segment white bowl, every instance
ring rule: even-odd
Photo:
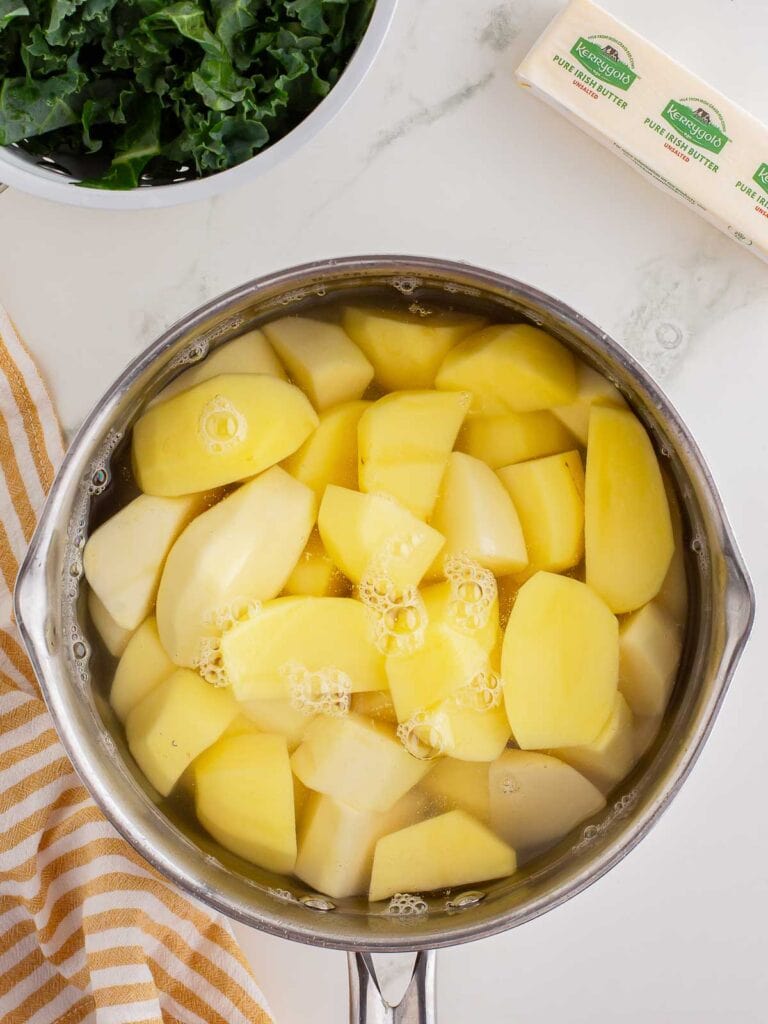
[[[43,198],[78,206],[105,209],[135,209],[167,207],[210,197],[254,179],[293,154],[314,137],[335,117],[362,81],[370,68],[383,42],[394,14],[397,0],[377,0],[365,35],[337,83],[315,109],[297,126],[277,142],[239,165],[204,178],[165,185],[140,187],[132,190],[116,191],[76,187],[76,179],[37,164],[35,157],[16,148],[0,147],[0,183]]]

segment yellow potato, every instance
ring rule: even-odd
[[[350,580],[358,584],[369,574],[384,574],[398,591],[418,584],[444,544],[442,535],[418,519],[393,499],[377,495],[365,495],[352,490],[331,485],[326,490],[318,516],[318,528],[326,550],[337,566]]]
[[[507,714],[516,741],[523,750],[590,744],[604,726],[613,708],[618,682],[618,622],[600,598],[580,581],[540,571],[520,588],[508,622],[503,643],[501,664]]]
[[[259,732],[284,736],[290,753],[294,751],[302,741],[313,716],[295,708],[285,699],[272,699],[270,700],[247,700],[239,702],[240,717],[248,719]]]
[[[446,716],[448,741],[443,751],[448,757],[469,762],[491,762],[501,754],[512,734],[503,703],[493,707],[483,707],[477,693],[462,697],[455,694],[440,706],[440,711]]]
[[[189,522],[206,508],[213,495],[194,494],[173,498],[152,497],[141,495],[122,508],[92,533],[85,546],[83,560],[85,575],[92,589],[111,618],[122,629],[133,631],[146,619],[153,607],[165,561],[172,546]]]
[[[196,673],[187,669],[177,669],[133,707],[126,718],[126,734],[130,751],[144,775],[162,796],[167,796],[189,764],[203,751],[219,738],[238,713],[237,705],[228,691],[208,684]]]
[[[407,826],[417,819],[417,801],[412,794],[407,794],[385,814],[356,810],[325,795],[312,793],[302,817],[295,874],[314,889],[336,899],[366,893],[369,885],[375,847],[378,839],[387,834]]]
[[[239,712],[224,732],[221,738],[224,739],[231,736],[239,736],[244,734],[253,735],[262,735],[264,731],[258,728],[254,722],[243,713]]]
[[[391,693],[387,691],[372,691],[354,694],[351,703],[351,708],[353,712],[361,716],[368,717],[376,721],[397,724],[397,717],[392,700]]]
[[[546,754],[520,750],[506,750],[490,767],[489,776],[491,825],[495,832],[519,851],[533,852],[560,839],[578,824],[604,808],[606,802],[602,793],[587,779],[566,763]]]
[[[124,722],[130,711],[140,700],[173,672],[176,667],[167,654],[160,641],[155,618],[153,616],[146,619],[131,637],[117,667],[110,693],[110,702],[118,718]]]
[[[336,690],[340,684],[325,676],[328,672],[343,673],[352,692],[387,689],[383,657],[371,642],[368,612],[363,604],[351,598],[292,596],[267,602],[259,612],[225,632],[221,641],[222,660],[225,673],[238,701],[293,698],[292,690],[299,686],[310,697],[326,680]]]
[[[357,810],[383,812],[389,811],[398,800],[414,787],[430,768],[430,762],[416,759],[408,753],[388,726],[351,714],[344,717],[319,716],[311,723],[304,741],[291,757],[293,772],[308,788],[331,796]]]
[[[470,415],[464,423],[457,442],[457,449],[480,459],[493,469],[573,449],[575,445],[574,435],[548,410],[529,412],[509,412],[493,415]]]
[[[299,449],[283,463],[283,467],[297,479],[313,489],[319,502],[322,498],[327,485],[331,484],[356,489],[358,476],[357,427],[360,418],[371,403],[364,401],[353,401],[333,407],[321,413],[318,426]]]
[[[632,611],[653,599],[662,586],[672,558],[674,543],[669,507],[657,459],[645,429],[630,411],[595,405],[591,411],[585,489],[585,526],[586,580],[616,614]]]
[[[120,626],[114,620],[93,590],[89,589],[87,602],[89,614],[94,627],[101,638],[106,648],[111,655],[118,658],[122,655],[134,631]]]
[[[492,414],[508,412],[531,412],[570,403],[575,398],[577,383],[574,357],[565,346],[543,331],[525,324],[491,326],[465,340],[450,351],[436,375],[435,386],[444,391],[469,390],[473,396],[473,412]]]
[[[177,540],[168,557],[158,592],[156,613],[161,642],[175,663],[190,666],[197,664],[201,654],[201,639],[218,635],[223,627],[216,621],[236,616],[249,602],[268,600],[281,591],[306,545],[315,519],[315,500],[312,492],[278,467],[273,467],[240,488],[192,522]]]
[[[289,595],[332,596],[344,596],[349,588],[348,582],[335,565],[327,553],[317,530],[311,534],[308,542],[285,585],[285,593]]]
[[[479,583],[468,577],[469,583],[459,583],[448,581],[432,584],[421,591],[428,622],[440,623],[469,637],[477,643],[490,655],[500,643],[499,622],[499,603],[494,579],[478,576]]]
[[[261,330],[252,330],[237,338],[218,347],[199,363],[192,366],[174,379],[156,398],[154,402],[162,402],[191,387],[222,374],[250,373],[263,374],[285,379],[286,373]]]
[[[593,742],[589,745],[559,748],[551,751],[552,755],[572,766],[604,793],[608,793],[629,771],[636,761],[635,748],[634,717],[622,693],[617,693],[613,710],[606,724]]]
[[[593,406],[597,405],[618,408],[626,408],[626,403],[617,388],[602,375],[584,363],[579,361],[576,368],[577,390],[574,402],[552,409],[553,414],[579,441],[583,445],[587,445],[590,414]]]
[[[303,393],[295,386],[272,376],[259,374],[226,374],[209,379],[151,408],[138,420],[133,429],[133,468],[137,484],[147,494],[173,496],[214,488],[254,476],[295,452],[318,424],[317,415]]]
[[[427,795],[439,811],[458,809],[463,810],[487,826],[490,821],[489,780],[489,768],[487,763],[455,760],[446,756],[438,760],[419,785],[419,790]]]
[[[502,575],[523,570],[528,563],[525,540],[516,508],[496,474],[483,462],[464,453],[454,452],[449,455],[438,498],[430,522],[447,540],[431,571],[439,571],[446,556],[463,554],[497,574]]]
[[[309,397],[318,412],[338,403],[360,398],[373,377],[373,367],[341,327],[333,323],[297,316],[289,316],[264,325],[263,330],[293,379]]]
[[[243,733],[221,739],[198,758],[195,764],[195,803],[197,816],[203,826],[222,846],[255,864],[270,871],[288,873],[294,869],[297,851],[293,784],[288,753],[284,737]]]
[[[390,494],[417,517],[427,520],[432,513],[447,461],[469,405],[469,396],[466,392],[442,393],[431,391],[403,391],[389,394],[376,402],[361,416],[358,426],[358,478],[361,492]]]
[[[343,325],[348,334],[373,364],[377,384],[388,392],[411,388],[431,388],[438,368],[449,350],[466,336],[482,328],[485,323],[484,319],[469,314],[433,312],[428,315],[365,307],[347,307],[343,314]]]
[[[622,621],[619,633],[619,688],[633,712],[640,716],[659,716],[664,711],[676,677],[682,650],[682,637],[680,627],[656,602],[651,602]]]
[[[571,451],[498,469],[498,477],[510,495],[519,516],[529,560],[528,571],[532,573],[539,569],[557,572],[576,566],[584,556],[584,472],[579,452]]]
[[[407,827],[382,838],[377,843],[374,857],[369,898],[373,902],[387,898],[399,892],[424,892],[458,886],[511,875],[516,869],[516,852],[488,829],[463,811],[455,810]]]

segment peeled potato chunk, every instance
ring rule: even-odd
[[[585,488],[586,581],[617,614],[632,611],[653,599],[662,586],[673,555],[674,543],[669,507],[659,466],[648,435],[636,417],[629,410],[598,406],[591,410]]]
[[[122,629],[134,631],[152,610],[166,558],[175,541],[190,521],[206,507],[212,496],[203,493],[173,498],[161,498],[141,495],[121,509],[92,533],[85,546],[83,557],[84,571],[90,585],[111,618]]]
[[[432,388],[437,370],[448,351],[466,336],[482,328],[485,322],[482,318],[467,314],[431,312],[429,315],[364,307],[347,307],[343,314],[343,325],[348,334],[374,366],[376,383],[388,392],[410,388]]]
[[[359,715],[368,717],[376,721],[397,724],[397,718],[390,691],[370,691],[368,692],[354,694],[351,703],[352,711]]]
[[[374,371],[370,363],[341,327],[333,323],[297,316],[289,316],[264,325],[264,332],[288,370],[291,376],[308,396],[318,411],[339,403],[359,398],[372,380]]]
[[[449,455],[438,498],[430,522],[447,540],[438,558],[438,566],[446,556],[463,554],[499,575],[520,571],[528,564],[525,541],[515,505],[497,476],[484,462],[460,452],[454,452]]]
[[[606,802],[602,793],[587,779],[569,765],[554,757],[541,753],[519,750],[506,750],[490,767],[489,775],[491,824],[494,831],[519,851],[531,852],[560,838],[578,824],[604,808]]]
[[[466,339],[448,353],[436,376],[435,385],[438,389],[449,391],[468,389],[473,395],[473,412],[492,414],[507,412],[531,412],[555,407],[574,401],[577,387],[575,361],[569,350],[546,332],[524,324],[513,324],[488,327]]]
[[[507,876],[515,872],[517,865],[515,851],[483,825],[462,810],[455,810],[407,827],[382,838],[377,843],[374,857],[369,898],[373,902],[387,898],[398,892],[424,892]]]
[[[295,452],[317,425],[317,415],[305,395],[295,386],[268,374],[220,374],[152,407],[138,420],[133,429],[133,467],[137,484],[146,494],[171,496],[200,491],[240,481],[259,473]]]
[[[177,377],[158,395],[156,401],[164,401],[191,387],[222,374],[246,373],[263,374],[285,379],[286,373],[261,330],[252,330],[217,348],[198,364],[192,366]]]
[[[522,526],[531,571],[542,570],[559,572],[577,565],[582,559],[584,552],[584,472],[579,452],[571,451],[498,469],[498,476],[513,501]]]
[[[359,584],[367,575],[385,575],[398,591],[418,584],[444,544],[444,538],[439,532],[424,523],[392,498],[376,495],[366,495],[350,489],[328,485],[322,501],[318,517],[318,528],[326,550],[337,566],[350,580]]]
[[[622,693],[617,693],[613,710],[606,724],[592,743],[581,746],[558,748],[551,753],[573,767],[588,779],[604,793],[608,793],[629,771],[635,762],[635,742],[634,717]]]
[[[386,812],[428,772],[431,763],[411,756],[397,739],[391,728],[353,714],[341,718],[320,716],[313,720],[301,745],[293,754],[291,762],[294,773],[308,788],[331,796],[336,800],[360,811]]]
[[[285,873],[293,871],[297,853],[293,782],[285,739],[279,736],[243,733],[222,738],[199,757],[194,765],[196,813],[202,825],[222,846],[255,864],[270,871]]]
[[[543,410],[531,412],[509,412],[493,415],[472,415],[467,418],[461,431],[457,443],[457,449],[482,460],[493,469],[573,449],[575,442],[574,436],[550,411]]]
[[[506,628],[501,663],[506,709],[515,739],[522,749],[542,749],[591,743],[606,723],[614,704],[618,680],[618,623],[603,601],[584,584],[568,577],[539,572],[520,588]]]
[[[427,615],[427,621],[453,629],[475,641],[489,654],[498,646],[500,641],[499,624],[499,607],[496,584],[491,574],[473,571],[468,564],[466,579],[440,582],[423,588],[421,593]]]
[[[361,417],[358,426],[359,490],[369,493],[382,493],[391,495],[418,517],[427,520],[432,513],[447,461],[469,405],[469,396],[466,392],[444,393],[433,391],[404,391],[389,394],[375,402]]]
[[[503,703],[492,706],[484,706],[484,702],[493,700],[493,691],[488,689],[484,695],[482,686],[478,686],[464,695],[453,695],[440,706],[440,711],[445,715],[447,723],[447,739],[443,753],[452,759],[474,762],[492,762],[502,753],[511,735],[511,731]]]
[[[93,590],[89,589],[87,603],[90,616],[94,627],[111,655],[118,658],[122,655],[134,631],[122,627],[114,620]]]
[[[488,763],[461,761],[446,757],[438,760],[419,785],[419,789],[442,811],[457,809],[463,810],[486,825],[490,823],[489,776]]]
[[[312,488],[318,500],[322,499],[326,487],[330,484],[357,489],[357,426],[361,415],[372,403],[360,400],[341,404],[326,410],[320,415],[318,426],[299,449],[283,462],[283,468],[298,480]]]
[[[293,698],[297,692],[305,693],[307,702],[318,698],[320,689],[326,684],[343,696],[342,684],[346,682],[346,693],[387,689],[383,657],[371,642],[368,612],[363,604],[351,598],[294,596],[280,598],[267,603],[247,620],[237,624],[224,633],[221,642],[223,668],[238,701]]]
[[[318,532],[313,531],[305,548],[286,583],[284,590],[288,595],[333,596],[342,596],[347,592],[349,585],[326,551]]]
[[[576,371],[577,389],[575,400],[570,404],[554,408],[553,414],[579,441],[583,445],[587,445],[590,414],[593,406],[599,405],[617,408],[626,408],[626,403],[617,388],[613,385],[601,374],[582,362],[578,362]]]
[[[299,834],[298,855],[294,873],[313,888],[334,898],[339,898],[366,893],[369,886],[375,846],[382,836],[405,827],[417,818],[417,800],[413,794],[407,794],[384,814],[356,810],[325,795],[312,793],[303,814]]]
[[[239,702],[240,717],[249,720],[255,729],[260,732],[279,735],[285,738],[289,752],[293,752],[302,741],[313,716],[295,708],[285,699],[271,699],[269,700],[247,700]]]
[[[190,667],[200,661],[202,639],[219,634],[216,618],[237,617],[238,611],[250,602],[270,599],[281,591],[306,545],[315,519],[315,500],[312,492],[278,467],[272,468],[244,485],[190,524],[174,544],[164,569],[158,593],[156,614],[161,640],[172,661]]]
[[[130,751],[144,775],[162,796],[167,796],[183,772],[196,757],[219,738],[238,713],[237,705],[228,691],[211,686],[196,673],[187,669],[177,669],[133,707],[126,718],[126,734]]]
[[[664,711],[674,683],[682,651],[682,638],[679,626],[656,602],[652,602],[627,617],[621,624],[619,635],[619,688],[633,712],[640,716],[658,716]]]
[[[140,700],[173,672],[176,667],[167,654],[160,641],[155,617],[148,617],[131,637],[120,660],[116,670],[110,693],[110,702],[118,718],[124,722],[130,711]]]

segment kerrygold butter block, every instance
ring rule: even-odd
[[[716,227],[762,258],[768,260],[768,129],[740,107],[589,0],[573,0],[549,25],[518,69],[516,79],[634,167],[658,187],[686,203]]]

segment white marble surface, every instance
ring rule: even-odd
[[[512,274],[565,299],[625,343],[661,381],[698,438],[719,483],[761,600],[768,596],[768,440],[768,268],[666,197],[511,83],[511,71],[557,6],[555,0],[404,0],[375,71],[336,121],[302,154],[250,186],[205,204],[156,212],[117,214],[58,207],[11,192],[0,198],[0,300],[17,322],[52,384],[65,426],[73,429],[101,389],[166,325],[198,303],[252,276],[315,257],[375,251],[431,254],[469,260]],[[441,954],[439,988],[442,1024],[673,1022],[758,1024],[768,1018],[764,920],[768,911],[768,812],[761,780],[766,770],[768,628],[760,612],[755,632],[711,740],[684,791],[656,829],[624,863],[578,899],[516,932]],[[768,96],[764,82],[768,6],[761,0],[604,0],[604,5],[650,36],[766,121]],[[347,1018],[343,955],[296,946],[238,930],[281,1024],[337,1024]]]

